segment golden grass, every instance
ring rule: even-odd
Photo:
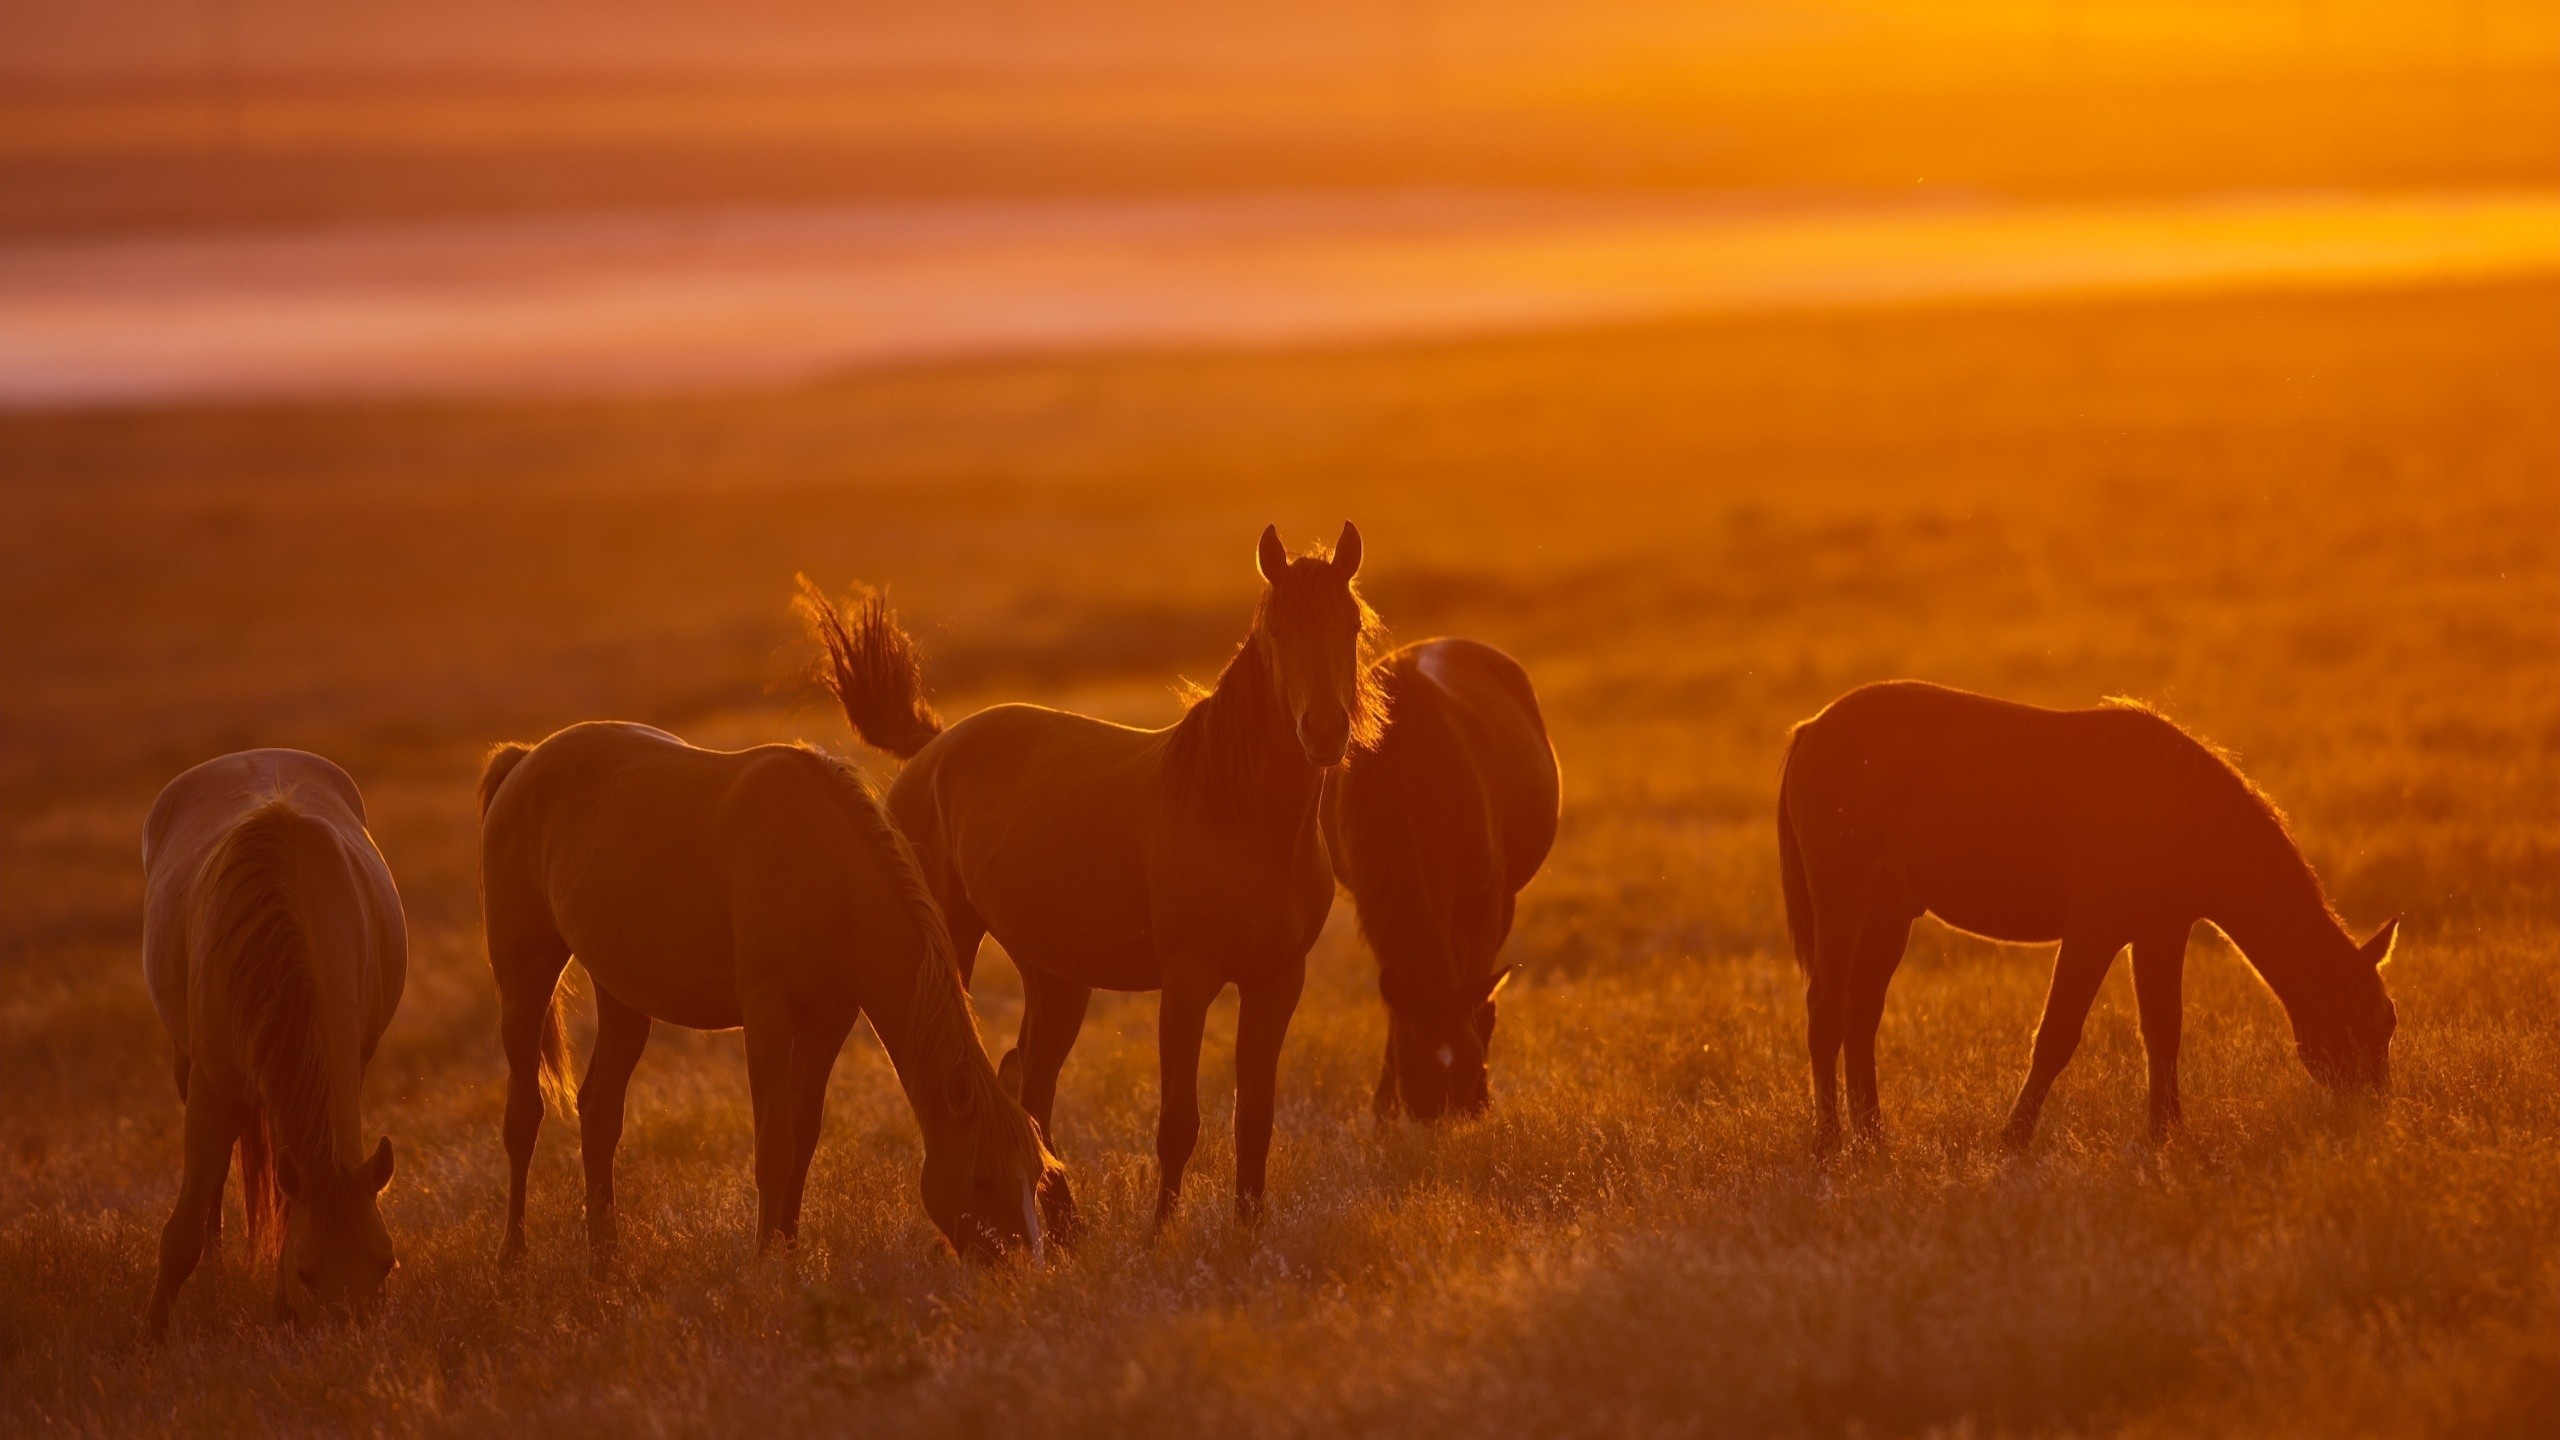
[[[1770,319],[1387,353],[969,368],[667,405],[289,410],[0,421],[0,1361],[0,1433],[359,1428],[389,1434],[880,1433],[2546,1434],[2560,1397],[2560,711],[2560,287]],[[753,1263],[744,1076],[734,1039],[662,1031],[638,1077],[622,1164],[628,1280],[586,1283],[573,1132],[554,1121],[537,1162],[530,1272],[498,1283],[500,1064],[472,897],[471,772],[481,746],[598,714],[653,720],[709,742],[846,737],[826,710],[793,698],[789,576],[885,581],[924,633],[947,713],[1020,694],[1160,718],[1173,672],[1207,673],[1249,610],[1254,529],[1323,534],[1349,513],[1368,535],[1370,593],[1404,638],[1455,629],[1514,648],[1542,683],[1568,780],[1564,837],[1523,906],[1487,1121],[1374,1133],[1365,1106],[1384,1024],[1339,909],[1286,1053],[1271,1215],[1253,1232],[1228,1220],[1224,1117],[1213,1113],[1182,1222],[1151,1245],[1153,1001],[1105,999],[1066,1072],[1059,1136],[1094,1228],[1081,1252],[1028,1272],[966,1271],[937,1257],[913,1191],[919,1145],[877,1048],[857,1039],[840,1070],[797,1263]],[[1771,853],[1770,799],[1783,726],[1859,680],[1903,673],[2060,704],[2131,692],[2226,744],[2286,806],[2352,924],[2405,910],[2395,1095],[2370,1110],[2333,1106],[2299,1072],[2277,1007],[2218,942],[2190,966],[2189,1143],[2156,1156],[2142,1142],[2140,1053],[2126,980],[2113,978],[2030,1160],[2004,1161],[1991,1138],[2025,1058],[2046,958],[1921,932],[1883,1035],[1890,1150],[1817,1168]],[[413,915],[413,981],[373,1073],[367,1121],[400,1147],[388,1214],[404,1260],[389,1314],[365,1328],[278,1334],[236,1247],[198,1273],[163,1356],[131,1343],[176,1171],[179,1114],[135,961],[136,829],[152,791],[183,763],[248,742],[313,745],[359,776]],[[1017,1014],[1009,970],[990,959],[980,997],[999,1046]],[[1227,1034],[1213,1029],[1206,1090],[1228,1085]]]

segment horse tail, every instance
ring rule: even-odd
[[[532,746],[511,742],[496,746],[488,753],[478,785],[478,804],[481,815],[485,817],[498,791],[514,768],[532,752]]]
[[[236,1143],[250,1256],[256,1260],[271,1260],[280,1255],[286,1202],[276,1166],[273,1136],[265,1106],[258,1105]]]
[[[576,1115],[576,1086],[572,1073],[573,1051],[562,1002],[569,985],[565,970],[547,998],[538,1038],[538,1085],[546,1103],[555,1114],[572,1118]],[[477,788],[479,808],[484,821],[498,793],[515,768],[532,753],[534,747],[510,741],[490,749]]]
[[[320,823],[279,795],[246,816],[205,859],[190,927],[203,946],[203,968],[221,972],[247,1046],[255,1111],[236,1144],[252,1255],[268,1259],[280,1253],[286,1202],[278,1175],[275,1129],[279,1119],[300,1146],[325,1139],[327,1088],[317,1043],[317,1000],[305,933],[289,894],[295,832]]]
[[[796,608],[827,654],[817,678],[838,700],[852,729],[868,744],[902,760],[911,758],[945,728],[926,698],[919,649],[877,592],[865,587],[856,590],[860,608],[851,623],[814,583],[802,574]]]
[[[1787,770],[1791,768],[1800,729],[1790,732],[1777,803],[1777,828],[1780,866],[1787,924],[1796,961],[1800,969],[1810,975],[1814,959],[1814,908],[1801,851],[1790,816],[1787,794]]]
[[[571,984],[565,969],[555,983],[547,1000],[538,1040],[538,1085],[546,1103],[554,1113],[565,1118],[577,1117],[577,1088],[572,1071],[574,1055],[562,1001]]]

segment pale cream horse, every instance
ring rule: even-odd
[[[162,1241],[158,1279],[145,1320],[150,1339],[165,1339],[171,1302],[219,1228],[222,1193],[235,1144],[240,1154],[245,1210],[254,1254],[279,1253],[277,1313],[295,1320],[376,1301],[396,1261],[377,1204],[394,1168],[389,1138],[365,1154],[358,1101],[363,1074],[403,992],[406,962],[406,924],[393,878],[366,830],[363,803],[351,778],[328,759],[292,749],[236,753],[195,766],[163,789],[144,824],[144,969],[153,1000],[173,1046],[176,1082],[186,1108],[184,1179]]]
[[[1041,1247],[1044,1210],[1062,1225],[1073,1218],[1063,1173],[1023,1111],[998,1085],[952,959],[947,930],[903,842],[856,773],[812,749],[772,744],[737,752],[708,751],[641,724],[588,722],[558,732],[536,746],[504,745],[492,753],[481,783],[483,907],[510,1077],[504,1131],[512,1174],[501,1263],[525,1254],[526,1180],[547,1092],[565,1108],[568,1058],[556,983],[573,954],[595,982],[598,1017],[595,1054],[577,1094],[593,1264],[608,1268],[616,1245],[612,1165],[628,1086],[655,1019],[703,1031],[744,1027],[759,1200],[759,1248],[794,1239],[832,1065],[857,1018],[866,1015],[895,1068],[924,1135],[924,1208],[950,1244],[967,1257]]]

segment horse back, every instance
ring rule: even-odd
[[[1453,745],[1488,817],[1503,888],[1515,893],[1531,880],[1552,848],[1561,814],[1560,772],[1535,693],[1526,671],[1505,652],[1473,640],[1443,637],[1407,648],[1409,682],[1390,686],[1412,700],[1431,695],[1445,722],[1428,732],[1435,742]]]
[[[1798,728],[1790,744],[1780,800],[1817,896],[1837,904],[1844,888],[1880,887],[1880,899],[1999,940],[2052,941],[2079,917],[2126,925],[2202,914],[2209,875],[2243,817],[2232,803],[2242,784],[2223,761],[2165,719],[2135,706],[2056,711],[1916,682],[1888,682],[1855,689]]]
[[[269,749],[235,753],[195,766],[164,787],[145,822],[144,966],[156,1009],[181,1054],[201,1048],[204,1028],[222,1018],[205,1010],[208,965],[223,963],[203,925],[207,910],[224,902],[220,887],[249,883],[282,888],[268,901],[288,911],[307,940],[315,987],[329,1004],[348,1013],[365,1054],[388,1024],[405,984],[406,928],[396,883],[367,830],[362,798],[350,776],[332,762],[304,751]],[[271,826],[281,850],[271,873],[249,876],[231,873],[244,826]]]

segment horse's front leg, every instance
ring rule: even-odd
[[[144,1318],[146,1338],[154,1344],[165,1342],[173,1298],[200,1261],[209,1231],[215,1223],[235,1143],[251,1118],[251,1106],[199,1070],[193,1078],[186,1106],[183,1177],[179,1197],[163,1232],[157,1281]]]
[[[796,1221],[786,1217],[796,1145],[797,1120],[792,1070],[796,1030],[786,1002],[747,1006],[743,1026],[751,1101],[755,1171],[759,1208],[757,1254],[764,1254],[778,1241],[787,1249],[796,1237]]]
[[[1239,1218],[1249,1221],[1258,1218],[1263,1205],[1267,1164],[1275,1114],[1277,1071],[1283,1042],[1303,989],[1305,965],[1301,956],[1275,972],[1240,988],[1236,1066],[1237,1082],[1234,1118],[1236,1157],[1236,1201]]]
[[[1168,967],[1159,1015],[1160,1111],[1157,1143],[1160,1177],[1155,1224],[1160,1231],[1176,1210],[1183,1172],[1196,1147],[1199,1126],[1198,1067],[1206,1014],[1224,982],[1216,975],[1179,963]]]
[[[2076,1051],[2088,1013],[2116,954],[2123,948],[2121,940],[2067,937],[2059,950],[2043,1015],[2035,1038],[2031,1068],[2004,1129],[2003,1140],[2011,1149],[2024,1149],[2034,1135],[2041,1109],[2053,1084]]]
[[[2154,1143],[2167,1141],[2184,1127],[2177,1072],[2181,1038],[2183,961],[2191,925],[2135,941],[2133,971],[2140,1024],[2149,1063],[2149,1130]]]

